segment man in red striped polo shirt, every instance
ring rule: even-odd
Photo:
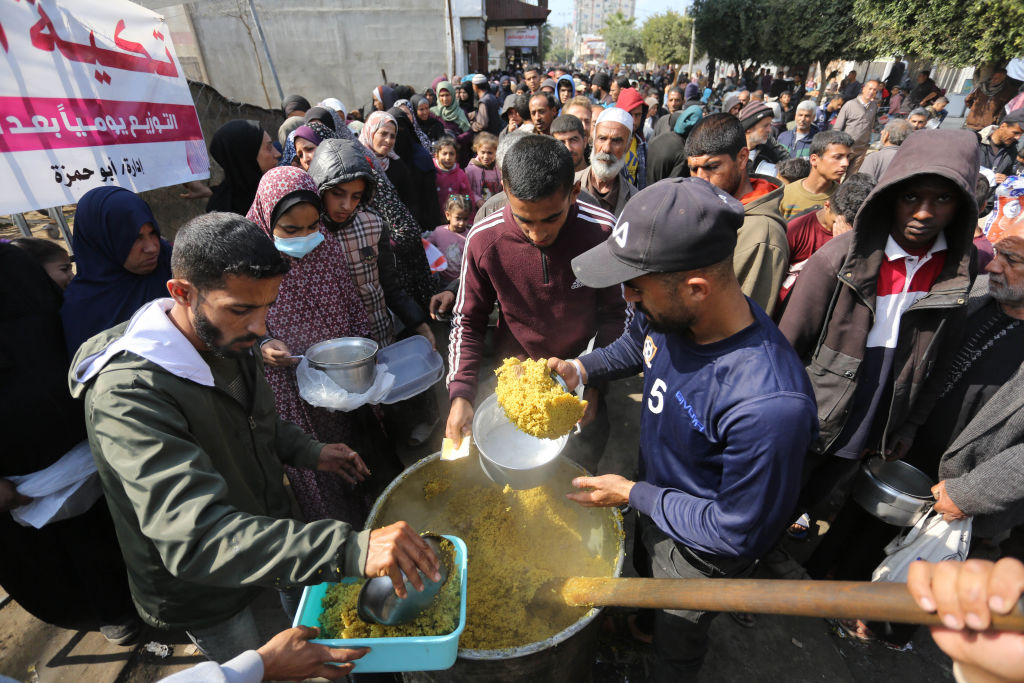
[[[965,322],[967,295],[976,274],[972,243],[976,212],[973,190],[978,172],[976,141],[969,131],[928,130],[908,138],[856,216],[853,231],[832,239],[808,260],[778,326],[804,361],[816,394],[821,435],[808,457],[801,503],[805,511],[824,499],[868,454],[880,453],[891,459],[902,457],[931,409]]]

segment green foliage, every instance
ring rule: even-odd
[[[879,54],[910,54],[932,58],[952,66],[965,66],[1004,61],[1024,53],[1024,3],[1016,0],[853,0],[854,16],[861,25],[871,29],[864,31],[863,44]]]
[[[572,48],[562,46],[554,48],[549,52],[548,59],[557,64],[567,64],[572,62],[574,54]]]
[[[654,15],[648,18],[641,29],[642,45],[647,59],[659,64],[667,64],[671,63],[680,64],[687,61],[689,57],[691,26],[692,20],[673,11],[669,11],[664,14]]]
[[[607,46],[610,61],[631,64],[646,62],[642,39],[640,30],[635,27],[633,18],[627,18],[619,11],[608,17],[600,33]]]
[[[711,58],[730,64],[741,65],[751,61],[760,62],[763,56],[760,44],[765,16],[762,0],[694,0],[693,13],[698,48]]]

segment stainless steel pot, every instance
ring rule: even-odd
[[[479,461],[486,475],[494,482],[501,485],[507,484],[517,490],[534,488],[547,482],[558,468],[559,455],[565,447],[569,436],[563,436],[558,439],[541,439],[521,431],[510,422],[498,402],[496,395],[492,393],[475,411],[473,421],[473,440],[479,452]]]
[[[323,371],[337,384],[346,391],[357,394],[365,393],[374,383],[378,344],[370,339],[355,337],[345,337],[327,340],[310,346],[305,353],[306,359],[313,368]]]
[[[902,461],[887,462],[884,458],[877,457],[866,460],[862,465],[856,479],[853,496],[855,501],[870,514],[887,523],[901,527],[914,526],[935,502],[930,490],[934,483],[925,473]]]

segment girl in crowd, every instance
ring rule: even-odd
[[[170,260],[171,246],[160,237],[160,232],[149,206],[139,196],[122,187],[100,187],[88,191],[77,204],[72,245],[76,257],[77,275],[67,287],[61,312],[69,357],[73,356],[82,342],[96,334],[127,320],[145,303],[167,295],[166,283],[171,277]]]
[[[29,254],[44,269],[51,280],[59,289],[62,295],[74,276],[71,256],[63,247],[49,240],[27,237],[21,237],[11,240],[11,244],[20,248]]]
[[[282,281],[278,296],[267,317],[268,340],[261,345],[267,379],[274,390],[278,414],[324,443],[346,443],[356,448],[351,458],[362,459],[372,473],[364,482],[346,481],[338,474],[286,467],[286,471],[305,520],[340,519],[360,528],[372,497],[398,473],[377,457],[377,446],[366,437],[380,431],[370,408],[347,413],[313,407],[299,397],[293,354],[302,354],[315,343],[329,339],[348,336],[370,337],[371,329],[366,311],[347,268],[338,266],[347,262],[343,246],[326,232],[320,222],[321,201],[312,178],[302,170],[291,167],[278,167],[265,174],[247,218],[257,223],[270,236],[291,267]]]
[[[471,201],[466,195],[451,195],[446,203],[445,214],[446,224],[437,227],[429,234],[428,241],[439,249],[445,256],[447,263],[447,269],[439,275],[443,285],[447,285],[460,276],[462,258],[466,237],[473,213],[473,206]]]
[[[467,174],[457,165],[457,147],[456,142],[453,138],[446,136],[436,142],[434,148],[434,163],[437,175],[436,189],[438,206],[443,211],[450,195],[465,195],[470,196],[472,191]]]
[[[502,191],[501,175],[496,163],[497,137],[487,132],[481,132],[476,135],[473,144],[473,150],[476,155],[466,167],[465,172],[468,178],[475,209],[479,208],[486,200]]]
[[[266,133],[256,120],[233,120],[225,124],[214,133],[210,147],[211,155],[224,171],[224,181],[212,188],[212,195],[207,203],[206,211],[226,211],[244,215],[252,204],[261,176],[276,165],[281,154],[273,145],[270,135]]]

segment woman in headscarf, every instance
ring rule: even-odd
[[[430,141],[435,141],[444,135],[445,131],[444,127],[440,120],[431,113],[431,106],[429,101],[426,97],[419,95],[414,95],[410,100],[410,104],[415,114],[419,128],[425,133]]]
[[[370,433],[380,433],[371,407],[365,407],[353,412],[336,412],[308,405],[299,395],[295,369],[296,361],[288,356],[302,354],[314,343],[345,336],[369,337],[371,331],[368,315],[347,267],[347,257],[340,242],[330,237],[320,222],[321,203],[314,180],[301,169],[280,166],[264,175],[247,218],[257,223],[274,242],[290,266],[267,317],[268,340],[261,345],[266,377],[274,391],[277,413],[324,443],[349,444],[359,455],[351,455],[355,466],[365,463],[362,483],[347,482],[338,474],[286,467],[286,472],[305,520],[339,519],[361,528],[373,497],[402,469],[390,460],[380,461],[377,445],[362,440]]]
[[[161,238],[158,226],[148,205],[139,196],[127,189],[119,187],[100,187],[88,191],[80,200],[76,209],[72,244],[78,273],[65,290],[61,313],[68,353],[71,358],[82,343],[96,334],[127,320],[145,303],[167,295],[166,283],[171,277],[170,260],[171,246]]]
[[[292,166],[307,170],[309,162],[315,152],[315,148],[325,139],[332,139],[338,137],[335,131],[323,124],[319,120],[313,119],[308,123],[301,126],[291,133],[288,138],[278,166]],[[305,152],[306,158],[304,163],[299,151],[301,147]]]
[[[372,164],[377,186],[371,206],[387,224],[391,232],[391,239],[397,264],[397,270],[404,290],[426,311],[429,307],[429,301],[436,289],[422,245],[421,236],[423,229],[400,198],[378,159],[356,136],[347,126],[337,133],[338,138],[352,141]]]
[[[273,145],[270,137],[256,120],[233,120],[223,125],[214,133],[210,147],[211,155],[224,171],[224,180],[212,189],[213,194],[207,202],[206,211],[225,211],[244,215],[252,204],[261,175],[276,165],[281,154]]]
[[[9,477],[29,474],[49,467],[87,437],[82,403],[69,395],[67,378],[69,361],[60,316],[61,291],[28,252],[12,244],[0,243],[0,359],[0,412],[3,416],[3,447],[0,452],[0,541],[5,557],[0,563],[0,585],[25,610],[46,623],[74,630],[99,629],[110,642],[121,645],[140,629],[129,591],[125,567],[105,499],[100,495],[84,513],[37,528],[18,524],[9,512],[30,501],[17,494]]]
[[[456,100],[455,87],[448,81],[442,81],[437,87],[438,104],[431,108],[431,112],[440,119],[444,127],[455,136],[470,130],[470,124],[465,113]]]
[[[460,107],[468,119],[471,114],[475,113],[476,107],[474,100],[474,95],[471,86],[464,82],[455,85],[456,98]]]
[[[408,169],[406,165],[395,151],[394,147],[398,132],[397,121],[391,113],[378,111],[370,115],[360,133],[359,141],[371,151],[394,187],[401,201],[414,217],[419,217],[421,206]]]
[[[437,208],[436,193],[436,173],[432,155],[417,141],[411,119],[401,110],[396,107],[389,111],[397,122],[397,133],[394,150],[399,157],[398,163],[405,165],[413,191],[416,195],[416,204],[419,208],[419,212],[414,214],[422,227],[429,226],[430,221],[441,220],[442,216]]]
[[[337,130],[339,118],[338,114],[332,110],[318,105],[309,110],[304,117],[304,123],[309,123],[313,121],[317,121],[333,131]]]
[[[411,125],[410,127],[413,133],[415,138],[425,151],[432,148],[432,143],[425,133],[419,127],[411,105],[410,101],[406,99],[396,100],[395,106],[388,110],[397,120],[404,118],[408,120]]]
[[[373,108],[378,111],[386,111],[391,108],[394,104],[395,99],[392,88],[385,85],[374,87],[372,94],[372,98]]]

